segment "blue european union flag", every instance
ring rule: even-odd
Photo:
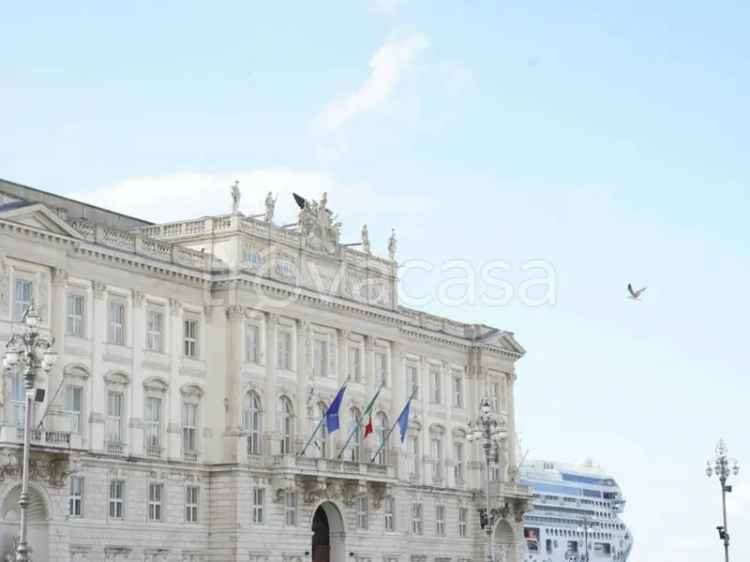
[[[411,399],[409,399],[399,416],[398,420],[400,435],[400,439],[403,444],[404,440],[408,429],[408,424],[409,420]]]
[[[336,396],[329,406],[325,413],[326,421],[326,429],[329,434],[339,429],[340,425],[339,415],[339,411],[343,397],[344,392],[346,388],[344,384],[338,392]]]

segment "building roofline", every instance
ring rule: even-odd
[[[148,226],[156,224],[154,223],[143,219],[115,211],[68,197],[55,193],[36,188],[10,180],[0,177],[0,188],[3,182],[4,183],[13,185],[37,193],[61,199],[68,202],[98,210],[109,214],[118,216],[126,219],[143,223],[143,226]]]

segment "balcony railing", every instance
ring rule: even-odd
[[[46,430],[42,428],[36,428],[30,430],[30,441],[33,443],[40,443],[58,446],[70,446],[71,440],[71,436],[70,432]],[[24,427],[16,427],[16,438],[19,442],[24,440]]]
[[[392,466],[343,460],[289,455],[273,455],[270,460],[274,468],[296,472],[312,473],[347,476],[367,476],[378,479],[386,479],[395,477],[395,472]]]
[[[119,441],[108,441],[106,444],[106,451],[110,454],[119,455],[123,454],[125,448],[125,444]]]

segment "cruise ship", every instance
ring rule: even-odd
[[[521,484],[531,487],[534,491],[533,508],[525,515],[524,526],[525,550],[521,559],[525,562],[626,562],[633,544],[631,533],[620,518],[625,502],[618,484],[611,476],[587,462],[583,465],[577,465],[546,461],[528,461],[521,466]]]

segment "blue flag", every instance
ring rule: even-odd
[[[404,440],[408,429],[408,424],[409,420],[411,399],[409,399],[399,416],[398,420],[400,435],[400,439],[403,444]]]
[[[329,406],[325,413],[326,423],[326,429],[329,434],[339,429],[340,425],[339,415],[339,411],[343,397],[344,392],[346,388],[344,384],[338,392],[336,396]]]

